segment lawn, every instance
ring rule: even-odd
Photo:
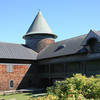
[[[10,99],[21,100],[29,100],[29,99],[32,95],[32,93],[21,93],[19,94],[8,94],[4,96],[2,95],[0,95],[0,100],[2,98],[6,100],[12,100]]]

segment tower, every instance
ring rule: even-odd
[[[58,38],[57,37],[52,31],[45,19],[40,11],[39,11],[37,15],[29,28],[27,32],[23,37],[25,39],[27,47],[28,47],[32,49],[37,52],[39,52],[43,49],[50,44],[51,44],[55,43],[54,39]]]

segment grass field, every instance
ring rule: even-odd
[[[2,98],[6,100],[29,100],[30,96],[32,96],[32,93],[22,93],[18,94],[8,94],[4,96],[2,95],[0,95],[0,100]]]

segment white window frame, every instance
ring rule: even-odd
[[[14,68],[13,64],[7,64],[6,67],[6,72],[14,72],[13,66]]]

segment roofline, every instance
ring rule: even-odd
[[[35,60],[31,59],[30,60],[24,59],[15,59],[11,58],[13,59],[5,58],[0,58],[0,63],[16,63],[27,64],[31,64],[36,62],[36,58]]]
[[[54,37],[55,40],[57,37],[57,35],[56,34],[46,33],[35,33],[31,32],[29,33],[24,35],[23,38],[24,39],[26,39],[27,36],[40,35],[50,35]]]
[[[88,54],[86,53],[73,53],[75,54],[63,55],[54,57],[42,58],[38,59],[37,57],[37,61],[40,61],[49,59],[53,59],[57,58],[70,56],[79,55]]]

